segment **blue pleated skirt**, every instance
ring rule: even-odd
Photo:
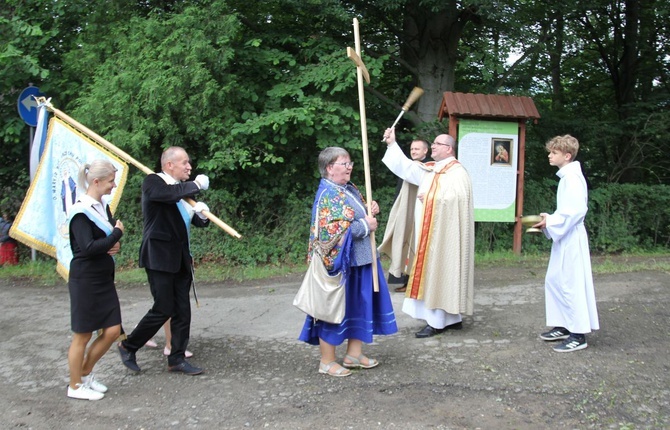
[[[319,345],[319,338],[332,345],[339,345],[348,339],[356,339],[371,344],[374,335],[390,335],[398,331],[392,303],[387,284],[383,276],[378,276],[379,282],[379,292],[373,292],[372,273],[372,264],[349,268],[345,293],[346,307],[344,320],[339,324],[333,324],[321,321],[315,321],[311,316],[307,316],[299,339],[312,345]],[[384,273],[381,264],[377,261],[378,271],[380,275]]]

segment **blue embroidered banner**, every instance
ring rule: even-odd
[[[69,242],[68,211],[77,200],[79,192],[76,182],[80,165],[89,163],[95,159],[109,159],[117,169],[116,188],[112,191],[109,202],[110,209],[114,212],[120,200],[127,178],[127,164],[115,155],[100,146],[88,137],[58,118],[50,119],[44,150],[35,175],[10,232],[11,236],[25,244],[57,259],[57,272],[67,280],[72,256]]]

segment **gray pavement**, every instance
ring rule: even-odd
[[[206,369],[205,374],[193,377],[168,373],[162,349],[144,348],[137,353],[142,372],[135,375],[122,366],[115,348],[106,353],[96,369],[97,377],[111,388],[105,398],[94,403],[66,398],[68,376],[66,356],[69,343],[69,301],[65,282],[54,287],[33,286],[25,281],[0,281],[0,327],[3,333],[0,360],[0,410],[4,428],[39,429],[154,429],[177,428],[210,429],[267,428],[294,429],[457,429],[670,428],[669,328],[670,274],[659,271],[596,276],[596,290],[602,329],[588,337],[589,349],[561,355],[537,337],[544,327],[543,269],[520,266],[476,271],[476,315],[465,320],[464,329],[425,339],[416,339],[413,333],[423,326],[400,311],[403,295],[392,293],[400,333],[375,339],[364,351],[381,362],[378,368],[358,371],[348,378],[333,378],[317,373],[319,350],[296,340],[305,316],[290,304],[299,284],[297,277],[244,284],[199,285],[200,308],[193,307],[192,339],[189,348],[196,354],[191,362]],[[118,286],[125,328],[130,331],[151,305],[147,285]]]

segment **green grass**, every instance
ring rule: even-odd
[[[229,266],[213,263],[207,263],[196,266],[196,278],[201,282],[224,282],[229,281],[240,282],[302,274],[306,268],[304,264],[292,265],[241,266]],[[670,273],[670,253],[635,253],[610,256],[592,256],[593,274],[603,274],[626,273],[647,270],[661,271]],[[0,280],[27,279],[38,285],[51,286],[66,283],[55,271],[55,260],[41,256],[35,261],[30,261],[14,266],[0,266]],[[547,267],[548,255],[544,254],[517,255],[511,252],[498,252],[500,253],[478,254],[475,258],[475,270],[496,267],[514,267],[519,266],[542,269]],[[146,275],[144,269],[134,268],[117,269],[116,279],[119,284],[139,284],[146,283]],[[382,265],[386,271],[389,261],[387,257],[382,257]]]
[[[261,266],[237,266],[231,267],[213,263],[207,263],[196,266],[196,279],[200,282],[220,282],[231,281],[240,282],[284,276],[301,273],[305,270],[306,266],[285,265],[277,266],[273,265]],[[36,284],[46,286],[54,286],[66,282],[56,271],[55,260],[39,259],[35,262],[30,261],[14,266],[0,266],[0,280],[23,279],[30,279]],[[145,270],[136,267],[117,270],[116,281],[120,284],[141,284],[147,282]]]
[[[27,278],[31,279],[33,283],[45,286],[53,286],[63,282],[63,278],[56,272],[56,265],[54,259],[44,260],[39,258],[37,261],[24,263],[14,266],[9,266],[5,265],[0,267],[0,280],[8,280],[20,278]]]
[[[525,253],[518,255],[510,251],[501,252],[501,251],[475,255],[475,269],[480,268],[488,268],[493,267],[525,265],[528,266],[546,266],[548,259],[548,254],[530,253]]]
[[[614,257],[604,256],[593,261],[593,273],[598,274],[603,274],[626,273],[642,271],[646,270],[659,271],[670,273],[670,255],[664,254],[649,254],[647,255],[625,255]]]

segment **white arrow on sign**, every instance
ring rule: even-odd
[[[38,105],[35,99],[32,95],[30,95],[21,100],[21,104],[29,111],[33,108],[37,108]]]

